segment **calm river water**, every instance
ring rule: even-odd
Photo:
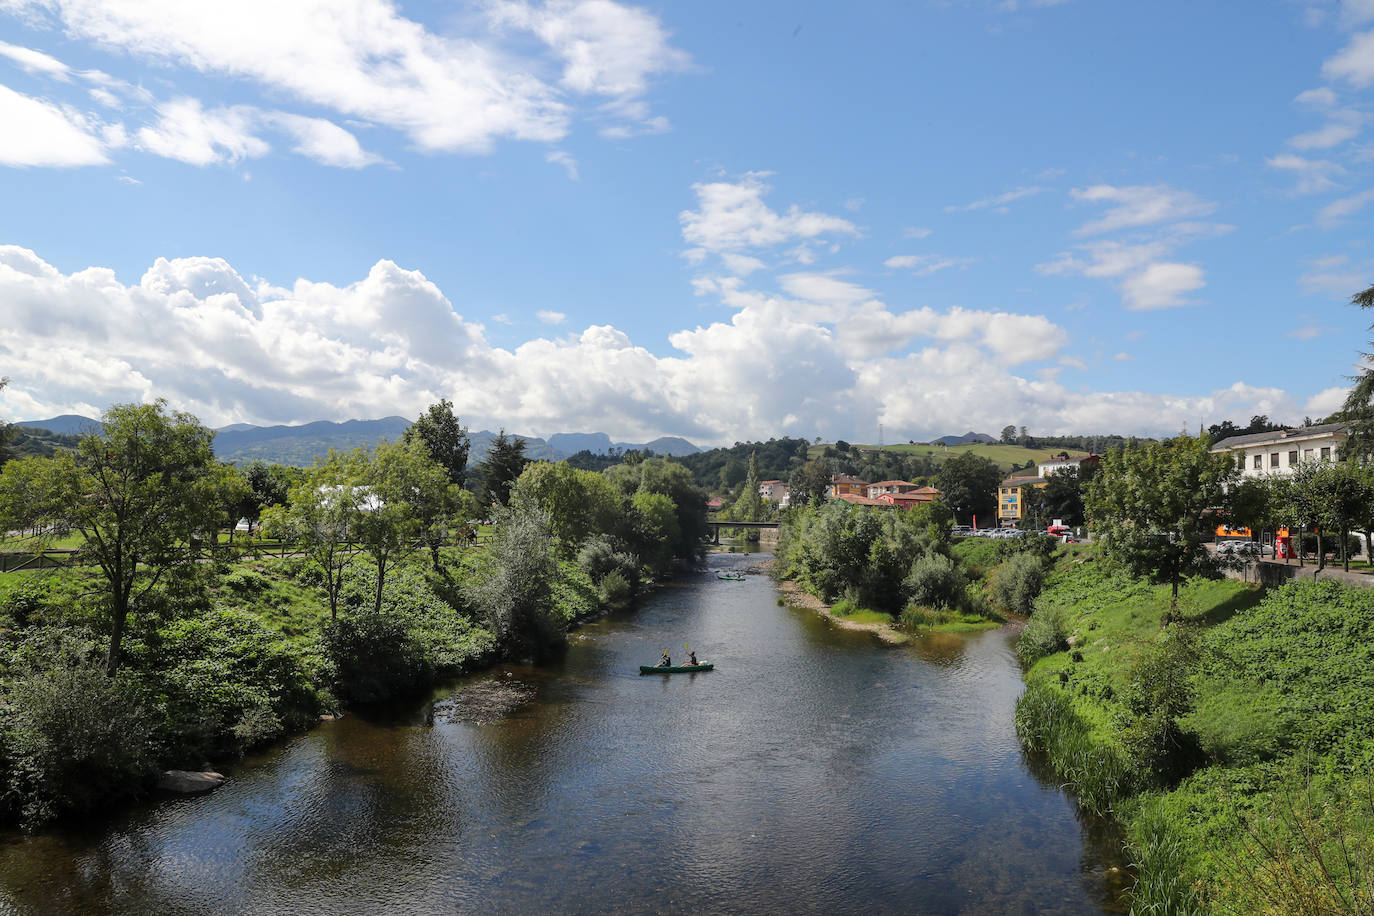
[[[720,582],[709,570],[672,584],[637,610],[581,628],[562,664],[542,670],[506,666],[436,693],[432,700],[389,719],[351,715],[231,767],[227,784],[207,797],[158,801],[91,828],[0,840],[0,909],[22,912],[327,914],[600,912],[1086,913],[1113,911],[1120,842],[1099,826],[1080,822],[1058,786],[1037,777],[1018,750],[1011,715],[1021,682],[1006,630],[886,649],[867,634],[836,629],[812,613],[779,606],[767,576]],[[688,642],[715,672],[642,678],[636,671],[668,648],[677,660]],[[757,559],[719,553],[710,568],[741,567]]]

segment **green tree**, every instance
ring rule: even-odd
[[[833,472],[829,463],[824,459],[814,459],[803,464],[794,471],[789,480],[789,503],[794,506],[804,506],[823,502],[831,482]]]
[[[495,504],[504,506],[508,503],[511,488],[529,462],[525,455],[525,441],[517,436],[508,436],[502,428],[478,468],[482,481],[478,500],[484,508]]]
[[[760,494],[756,458],[755,454],[751,453],[745,478],[739,495],[729,513],[729,519],[737,521],[761,521],[764,516],[764,503]]]
[[[1084,524],[1083,488],[1096,472],[1095,465],[1081,466],[1068,466],[1048,476],[1044,489],[1040,491],[1043,495],[1043,511],[1042,520],[1046,522],[1056,518],[1063,520],[1064,524],[1075,527]]]
[[[1017,435],[1017,429],[1015,425],[1008,425],[1001,430],[1000,437],[1001,444],[1013,444]]]
[[[954,510],[956,519],[962,522],[970,520],[975,516],[982,516],[986,521],[995,518],[997,491],[1002,475],[994,461],[967,451],[953,457],[942,465],[936,477],[936,485],[945,500]]]
[[[269,506],[262,514],[263,533],[286,540],[320,571],[331,613],[331,620],[336,622],[345,573],[356,557],[349,542],[350,528],[357,514],[362,492],[351,482],[345,454],[331,451],[327,459],[310,470],[303,481],[290,490],[287,505]]]
[[[195,562],[190,540],[214,530],[223,514],[222,477],[211,447],[214,433],[188,413],[167,413],[165,400],[146,405],[114,405],[102,414],[102,431],[84,436],[74,453],[9,462],[0,473],[0,523],[6,528],[34,528],[39,543],[73,530],[84,536],[78,557],[99,567],[107,588],[103,608],[110,638],[105,670],[112,675],[120,668],[122,640],[128,616],[159,580],[171,571]]]
[[[1340,417],[1349,423],[1348,436],[1343,452],[1347,458],[1374,459],[1374,353],[1365,352],[1363,356],[1363,368],[1354,378],[1352,387],[1343,406]],[[1374,284],[1351,297],[1352,304],[1362,308],[1374,308]]]
[[[443,468],[450,482],[460,487],[464,485],[470,446],[468,434],[453,411],[453,404],[445,398],[431,406],[403,433],[402,441],[407,442],[418,440],[424,443],[432,460]]]
[[[348,458],[350,480],[363,495],[358,502],[353,528],[356,542],[372,559],[377,574],[373,612],[381,613],[385,580],[388,571],[422,544],[430,545],[436,569],[439,563],[437,545],[442,540],[444,527],[457,510],[457,488],[449,482],[445,470],[431,459],[426,445],[417,439],[410,442],[382,443],[371,450],[357,449]]]
[[[566,556],[574,556],[584,542],[597,535],[619,536],[625,527],[626,521],[625,499],[619,489],[601,473],[575,469],[565,463],[535,462],[527,466],[512,490],[512,498],[519,495],[532,501],[548,516],[552,532]]]
[[[1214,564],[1206,546],[1215,523],[1214,510],[1225,503],[1227,489],[1240,475],[1230,455],[1210,453],[1210,439],[1183,435],[1162,443],[1153,443],[1141,449],[1109,452],[1088,488],[1087,509],[1089,520],[1106,553],[1134,573],[1171,586],[1171,607],[1166,624],[1177,617],[1178,588],[1185,577],[1211,570]]]
[[[517,496],[509,506],[494,508],[494,531],[486,556],[486,574],[472,579],[467,588],[468,600],[486,616],[489,627],[505,651],[514,657],[539,656],[563,638],[560,626],[552,614],[553,583],[558,572],[548,517],[536,504]]]

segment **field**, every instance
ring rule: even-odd
[[[883,446],[883,451],[906,455],[925,455],[931,457],[937,465],[958,455],[969,452],[991,459],[1004,471],[1008,471],[1014,466],[1024,466],[1027,461],[1034,460],[1038,463],[1066,451],[1073,453],[1077,450],[1057,448],[1032,449],[1020,446],[989,443],[971,443],[962,445],[944,447],[933,445],[896,444]],[[813,458],[820,457],[827,446],[823,444],[811,446],[808,457]],[[867,450],[876,449],[875,445],[855,444],[856,448]]]

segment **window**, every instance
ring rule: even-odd
[[[1280,452],[1275,452],[1270,454],[1270,468],[1278,468],[1280,465]]]
[[[1253,458],[1253,468],[1257,470],[1262,470],[1263,464],[1263,456],[1257,453]]]
[[[1288,466],[1293,467],[1299,463],[1299,452],[1296,450],[1292,450],[1288,452]]]
[[[1320,451],[1320,457],[1322,461],[1329,461],[1331,456],[1331,447],[1322,447]]]
[[[1304,450],[1303,455],[1304,460],[1311,461],[1314,457],[1314,448],[1308,448]]]

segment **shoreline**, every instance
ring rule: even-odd
[[[852,621],[832,613],[831,607],[790,580],[778,580],[776,585],[788,606],[813,611],[840,628],[871,633],[883,643],[894,646],[903,645],[911,641],[913,636],[898,630],[894,624],[870,623]]]

